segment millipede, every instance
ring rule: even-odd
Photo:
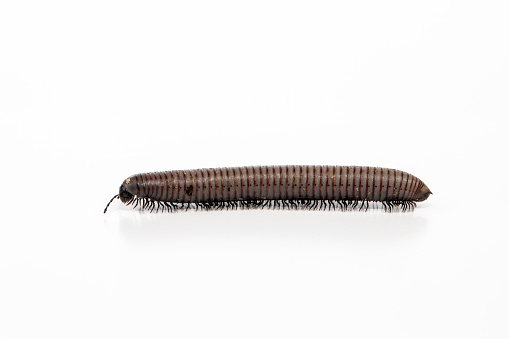
[[[165,171],[136,174],[125,179],[119,189],[119,193],[111,199],[104,210],[104,214],[113,200],[120,199],[122,203],[150,211],[166,211],[170,212],[193,209],[198,210],[246,209],[255,208],[329,210],[368,210],[371,204],[381,204],[385,211],[400,210],[404,212],[413,210],[418,202],[424,201],[432,194],[429,188],[418,178],[406,172],[394,169],[362,166],[304,166],[258,166]]]

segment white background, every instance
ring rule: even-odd
[[[3,1],[0,5],[0,138],[1,149],[0,290],[0,338],[509,338],[509,256],[507,124],[509,84],[509,7],[506,1],[439,1],[412,1]],[[149,214],[129,209],[116,200],[105,216],[102,211],[125,177],[139,172],[210,167],[270,164],[318,164],[382,166],[405,170],[421,178],[435,193],[412,213],[357,212],[255,211]]]

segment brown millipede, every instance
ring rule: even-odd
[[[274,208],[305,209],[368,209],[370,202],[381,202],[385,210],[391,211],[399,207],[402,211],[411,210],[416,206],[415,202],[425,201],[431,193],[428,187],[418,178],[406,172],[389,168],[354,166],[306,166],[265,166],[199,169],[144,173],[134,175],[124,180],[119,190],[119,194],[114,196],[105,207],[104,214],[114,199],[119,198],[124,204],[152,211],[165,210],[170,212],[189,208],[201,209]]]

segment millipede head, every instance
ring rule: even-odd
[[[110,201],[107,205],[104,211],[105,214],[109,206],[114,199],[119,198],[122,202],[123,203],[128,205],[135,202],[136,198],[135,183],[131,178],[127,178],[122,184],[119,189],[119,194],[115,195]]]
[[[130,201],[134,198],[133,194],[127,191],[124,184],[122,184],[119,189],[119,197],[120,199],[124,204]]]

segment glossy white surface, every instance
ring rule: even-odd
[[[135,3],[108,1],[82,3],[19,1],[0,5],[0,142],[2,146],[0,248],[0,338],[507,338],[509,313],[508,228],[507,129],[509,62],[507,4],[501,1],[361,2],[157,2]],[[422,179],[434,194],[412,213],[275,211],[235,211],[165,214],[139,213],[114,202],[105,216],[102,211],[125,177],[135,173],[160,170],[265,164],[323,164],[384,166],[408,171]]]

